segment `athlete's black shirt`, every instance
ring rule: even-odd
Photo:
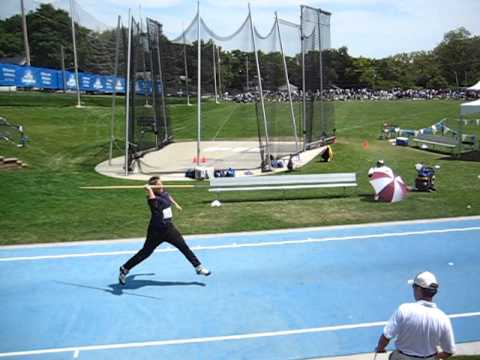
[[[155,195],[155,199],[148,199],[148,203],[151,211],[151,217],[149,226],[158,229],[162,229],[167,227],[172,221],[171,217],[165,219],[165,214],[164,210],[171,213],[171,204],[170,195],[165,191]]]

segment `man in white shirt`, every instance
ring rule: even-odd
[[[395,344],[397,349],[390,356],[390,360],[447,359],[455,352],[455,342],[452,327],[450,320],[444,312],[438,308],[432,300],[438,289],[438,283],[433,273],[426,271],[418,274],[415,278],[413,284],[414,297],[416,302],[402,304],[395,312],[385,326],[383,332],[378,341],[376,352],[379,353],[385,352],[385,349],[391,339],[396,338]],[[437,350],[439,346],[442,350]]]

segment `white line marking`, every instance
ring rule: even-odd
[[[50,255],[36,256],[11,257],[0,258],[0,262],[16,261],[29,260],[35,260],[54,259],[71,258],[82,257],[105,256],[111,256],[129,254],[133,254],[137,252],[136,250],[128,250],[124,251],[104,252],[83,253],[73,254]],[[167,251],[174,251],[169,249],[160,249]]]
[[[75,359],[79,357],[80,350],[79,352],[78,348],[77,351],[76,349],[73,355],[73,356]]]
[[[430,219],[409,220],[386,222],[381,222],[358,224],[322,226],[288,229],[256,231],[248,231],[228,233],[185,235],[185,239],[196,239],[215,238],[229,236],[245,236],[264,235],[280,233],[293,233],[319,231],[323,231],[327,232],[332,230],[345,229],[353,229],[373,227],[378,227],[417,224],[429,224],[443,222],[448,222],[471,221],[480,220],[480,216],[466,216],[462,217],[457,217]],[[9,245],[4,245],[0,246],[0,250],[9,249],[39,248],[60,247],[69,247],[81,245],[86,246],[110,245],[117,243],[142,242],[146,239],[143,237],[138,238],[118,239],[93,240],[75,241],[64,243],[43,243],[31,244]]]
[[[35,355],[53,353],[57,353],[77,351],[85,351],[106,350],[132,348],[155,347],[174,345],[178,345],[193,344],[237,340],[253,339],[270,337],[298,335],[334,331],[385,326],[386,321],[352,324],[320,327],[291,330],[243,334],[236,335],[218,336],[198,338],[193,338],[137,342],[113,344],[97,345],[74,347],[45,349],[13,352],[0,353],[0,358],[5,357],[9,357]],[[480,316],[480,312],[471,312],[469,313],[462,313],[449,315],[450,318],[463,318]]]
[[[480,227],[469,227],[465,228],[458,228],[402,232],[360,235],[320,238],[311,238],[300,240],[270,241],[251,243],[242,243],[244,244],[235,243],[222,245],[204,246],[194,246],[191,250],[214,250],[234,248],[262,247],[316,243],[331,241],[360,240],[376,238],[396,237],[422,235],[429,234],[437,234],[457,232],[479,231]],[[126,250],[122,251],[104,252],[81,253],[52,255],[28,256],[14,257],[6,257],[0,258],[0,262],[55,259],[84,257],[103,256],[112,256],[130,254],[134,254],[138,250]],[[169,247],[156,250],[154,252],[172,252],[177,250],[173,248]]]

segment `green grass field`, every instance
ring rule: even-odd
[[[176,223],[184,234],[213,233],[403,220],[457,216],[480,215],[480,162],[459,160],[452,160],[449,156],[410,148],[391,146],[387,141],[377,140],[383,122],[390,122],[411,129],[429,126],[443,118],[457,118],[460,103],[453,101],[387,101],[381,102],[336,102],[336,124],[338,141],[334,146],[335,160],[329,164],[315,160],[296,173],[357,172],[359,187],[355,189],[303,190],[286,192],[285,197],[272,191],[224,194],[221,199],[226,200],[221,208],[212,208],[208,205],[215,197],[203,189],[172,190],[172,194],[184,208],[183,213],[175,212]],[[94,173],[94,166],[108,157],[108,146],[111,115],[111,98],[98,96],[83,97],[85,108],[75,109],[75,97],[69,95],[25,93],[13,94],[0,94],[0,116],[6,117],[10,122],[23,124],[30,139],[28,146],[22,149],[5,142],[0,142],[0,156],[16,157],[30,164],[28,169],[0,171],[0,244],[12,244],[137,237],[143,237],[149,218],[149,214],[142,190],[91,192],[80,190],[81,185],[116,185],[120,182]],[[415,175],[414,165],[418,162],[441,166],[437,176],[438,191],[434,193],[413,193],[403,202],[392,204],[372,202],[372,191],[366,175],[369,168],[380,157],[412,186]],[[220,104],[208,103],[203,106],[204,139],[256,138],[257,133],[254,106],[250,104]],[[176,101],[170,108],[176,140],[194,139],[196,133],[195,122],[195,106],[188,107]],[[121,103],[122,99],[118,99],[116,137],[123,138]],[[368,149],[361,145],[368,141]]]

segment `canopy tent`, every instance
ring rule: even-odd
[[[480,91],[480,81],[479,81],[474,85],[472,86],[467,88],[466,90],[471,91]]]
[[[470,114],[476,114],[476,113],[480,114],[480,99],[474,101],[461,104],[460,109],[460,115],[462,116]]]

